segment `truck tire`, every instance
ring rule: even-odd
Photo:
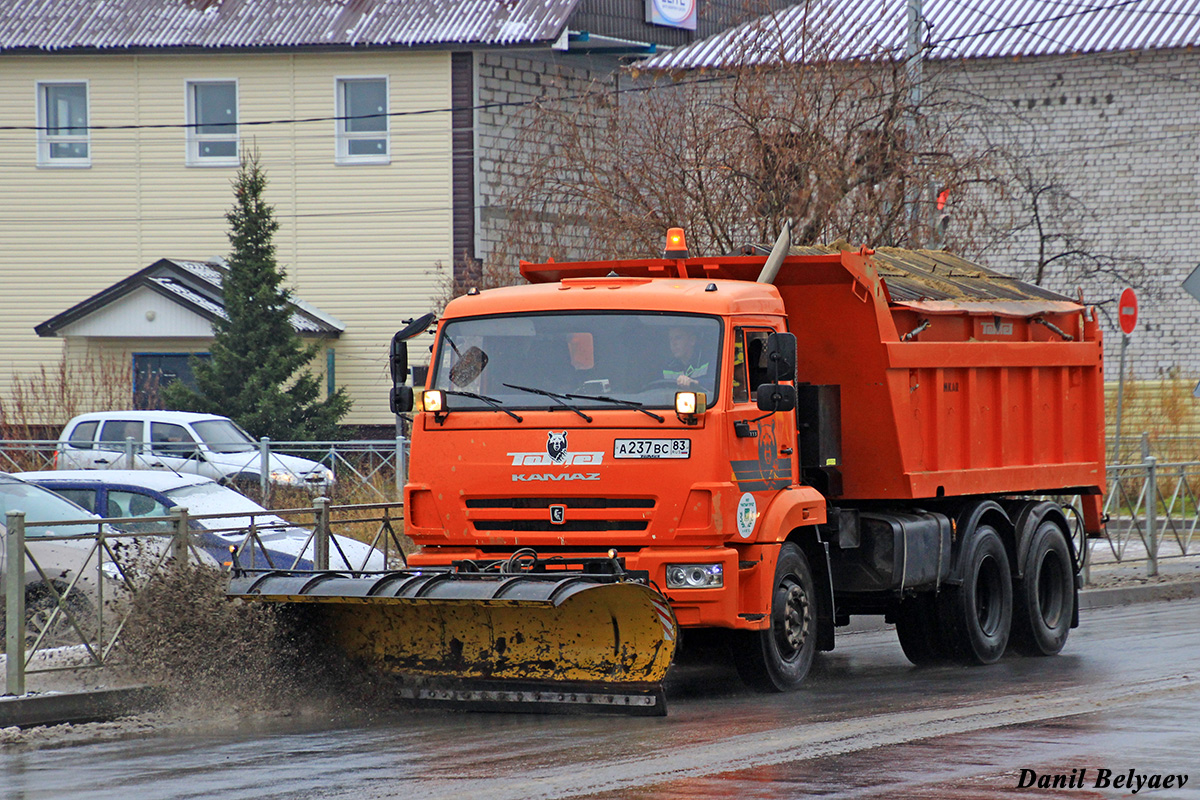
[[[1004,544],[995,528],[981,523],[964,544],[962,555],[962,584],[943,593],[940,599],[940,610],[949,635],[949,644],[955,659],[968,664],[991,664],[1000,659],[1009,641],[1013,611],[1013,590],[1009,561]]]
[[[938,623],[937,597],[930,593],[921,593],[902,602],[896,610],[894,617],[897,635],[903,652],[910,662],[918,666],[928,666],[946,662],[950,655]]]
[[[1030,540],[1023,564],[1023,577],[1014,587],[1013,647],[1020,654],[1032,656],[1045,656],[1054,655],[1061,651],[1068,636],[1075,608],[1076,599],[1073,563],[1065,534],[1055,522],[1045,519],[1038,526]]]
[[[765,692],[783,692],[797,688],[804,680],[812,666],[817,644],[817,600],[811,568],[802,550],[795,543],[785,542],[781,547],[776,567],[769,626],[767,630],[742,632],[734,640],[734,662],[743,681],[754,690]]]

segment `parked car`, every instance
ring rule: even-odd
[[[231,564],[230,545],[239,547],[238,565],[249,568],[313,569],[314,547],[311,530],[290,523],[244,495],[203,476],[142,470],[60,470],[18,473],[20,479],[54,492],[103,518],[165,517],[175,505],[187,508],[190,516],[233,513],[237,516],[214,519],[189,519],[198,546],[226,565]],[[376,571],[387,568],[382,552],[354,539],[335,535],[330,546],[330,568]],[[123,529],[172,533],[169,522],[131,523],[122,523]],[[254,524],[258,540],[247,540],[249,525]]]
[[[318,462],[294,456],[270,453],[266,467],[262,466],[258,443],[228,417],[187,412],[150,410],[101,412],[79,415],[70,420],[59,436],[55,464],[57,469],[89,469],[134,468],[198,474],[227,483],[244,482],[258,484],[265,468],[270,482],[280,485],[307,486],[318,489],[328,488],[334,481],[333,471]],[[126,457],[127,439],[133,439],[133,464]]]
[[[23,481],[7,473],[0,473],[0,573],[10,574],[7,563],[7,515],[9,511],[25,511],[26,558],[24,568],[27,637],[31,643],[45,629],[44,645],[79,644],[82,638],[79,634],[91,625],[100,602],[100,583],[104,584],[103,598],[119,598],[127,582],[164,561],[164,539],[125,536],[91,512],[52,491]],[[108,547],[101,559],[94,537],[102,528],[108,538]],[[59,596],[64,597],[70,613],[55,612]],[[202,552],[202,562],[216,567],[216,561]],[[49,539],[70,534],[88,538],[77,539]],[[5,617],[0,613],[0,633],[4,630]],[[4,606],[4,596],[0,594],[0,612]]]

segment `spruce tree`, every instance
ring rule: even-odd
[[[263,196],[267,181],[256,152],[246,155],[233,182],[236,203],[226,215],[232,249],[228,259],[228,273],[223,280],[223,295],[227,319],[217,321],[209,360],[190,359],[198,392],[178,380],[162,389],[165,408],[226,415],[256,437],[267,436],[276,441],[329,440],[340,438],[338,423],[352,405],[343,388],[321,401],[319,380],[306,369],[318,353],[319,344],[304,345],[291,323],[290,291],[284,286],[285,274],[276,262],[273,236],[279,225]]]

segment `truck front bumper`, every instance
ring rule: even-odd
[[[778,545],[738,545],[720,547],[676,548],[645,548],[619,552],[619,557],[627,570],[647,572],[653,586],[669,600],[680,627],[708,627],[759,630],[768,627],[771,588]],[[469,548],[447,547],[425,549],[408,557],[410,567],[445,566],[461,560],[470,560],[478,564],[507,559],[511,553]],[[667,585],[667,569],[673,565],[719,565],[722,578],[722,585],[702,588],[678,588]],[[606,554],[583,550],[575,552],[551,554],[569,560],[573,558],[594,558]]]

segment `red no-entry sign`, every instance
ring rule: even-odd
[[[1118,305],[1118,319],[1120,328],[1125,335],[1131,335],[1136,327],[1138,316],[1138,303],[1136,295],[1132,288],[1127,287],[1121,293]]]

